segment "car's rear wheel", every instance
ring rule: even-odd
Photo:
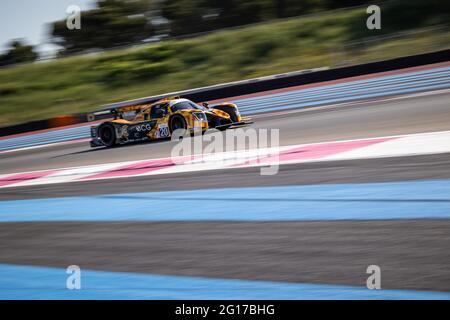
[[[102,142],[105,146],[110,147],[114,146],[116,141],[116,134],[114,125],[110,123],[104,123],[99,127],[98,131],[98,135]]]

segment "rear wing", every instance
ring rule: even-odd
[[[161,96],[156,98],[154,97],[150,99],[149,98],[132,100],[128,101],[120,102],[109,105],[108,107],[89,114],[87,115],[88,121],[93,121],[97,119],[108,119],[112,117],[117,118],[129,119],[130,120],[134,118],[139,111],[144,109],[157,102],[169,101],[173,99],[179,98],[179,96]]]
[[[115,119],[119,118],[124,119],[132,119],[140,112],[150,106],[151,105],[145,104],[143,105],[136,105],[120,107],[113,108],[109,110],[111,114]]]
[[[179,99],[178,95],[177,97],[168,97],[155,101],[151,103],[141,104],[126,105],[112,108],[111,107],[110,112],[114,117],[115,118],[121,118],[126,119],[133,118],[137,115],[136,114],[143,110],[148,108],[149,107],[154,103],[159,102],[167,102],[173,99]]]

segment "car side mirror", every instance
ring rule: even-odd
[[[202,104],[205,108],[209,108],[209,104],[207,102],[203,102]]]

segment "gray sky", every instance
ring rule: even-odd
[[[34,45],[43,44],[48,40],[47,36],[48,32],[47,28],[47,24],[67,17],[66,8],[70,5],[76,5],[80,7],[82,11],[86,10],[94,6],[94,0],[0,0],[0,51],[4,51],[8,42],[13,39],[20,38],[25,38],[27,42]],[[51,48],[51,46],[41,45],[38,51],[44,51]]]

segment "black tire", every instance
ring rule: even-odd
[[[110,123],[104,123],[99,127],[98,131],[98,135],[102,142],[105,146],[110,147],[114,146],[116,142],[116,131],[114,125]]]
[[[236,113],[236,109],[234,106],[226,105],[220,105],[218,106],[213,106],[212,108],[220,110],[225,112],[229,114],[230,115],[230,119],[233,123],[238,121],[238,117]]]
[[[175,115],[170,119],[169,124],[170,133],[172,134],[175,130],[180,129],[187,129],[187,125],[186,121],[183,116],[179,115]]]

